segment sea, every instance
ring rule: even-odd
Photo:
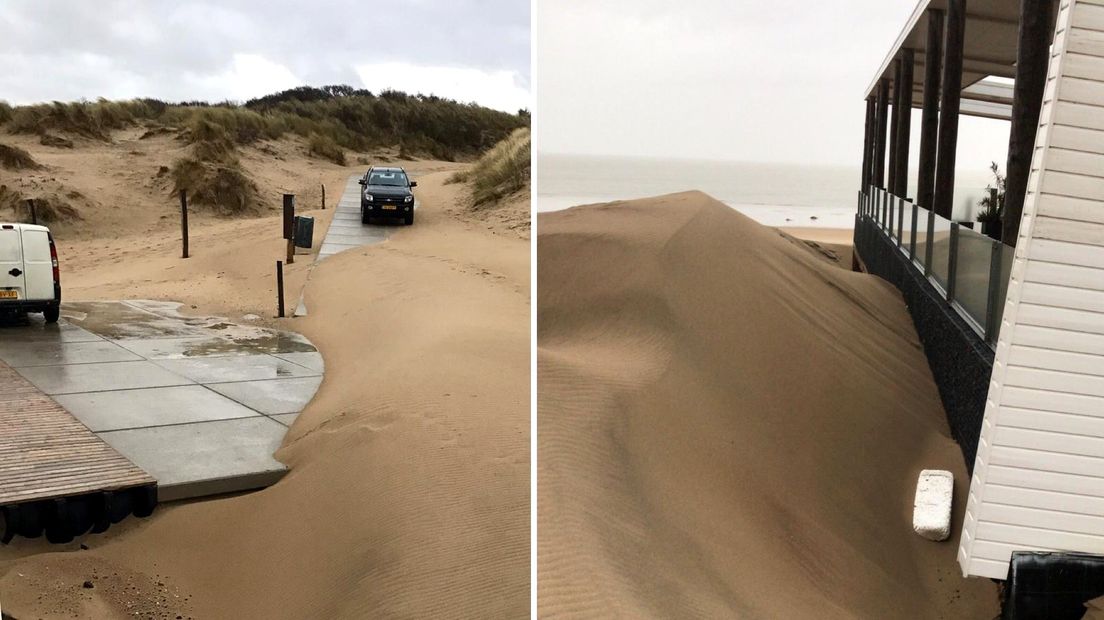
[[[640,158],[587,156],[537,153],[537,212],[548,212],[581,205],[653,196],[689,190],[700,190],[765,225],[774,226],[848,228],[853,226],[861,177],[859,166],[838,166]],[[972,221],[990,180],[986,171],[956,171],[955,220]],[[916,170],[910,173],[910,196],[915,195]]]

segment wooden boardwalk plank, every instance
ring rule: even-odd
[[[154,478],[117,452],[68,412],[4,363],[0,361],[0,506],[18,503],[156,484]]]

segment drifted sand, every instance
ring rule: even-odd
[[[956,473],[956,532],[962,519],[967,481],[960,451],[951,438],[926,360],[898,292],[879,278],[842,269],[808,247],[697,192],[541,214],[538,223],[538,555],[538,606],[542,617],[993,618],[998,612],[996,587],[986,580],[962,579],[955,562],[955,540],[933,544],[911,533],[911,509],[917,474],[921,468],[946,468]]]
[[[292,468],[274,487],[253,494],[163,507],[148,520],[130,519],[84,541],[89,550],[20,539],[0,551],[0,600],[13,617],[155,617],[234,618],[527,617],[529,609],[529,243],[516,232],[465,222],[456,216],[463,186],[443,184],[450,172],[431,172],[431,163],[415,163],[421,209],[414,227],[396,227],[389,242],[337,255],[315,266],[306,288],[308,318],[271,320],[274,301],[271,265],[282,253],[277,217],[244,221],[202,220],[193,241],[196,259],[176,260],[170,234],[133,249],[146,235],[102,241],[122,254],[109,264],[79,253],[65,273],[70,291],[83,297],[127,295],[173,298],[231,318],[260,307],[267,323],[306,334],[323,354],[327,371],[319,393],[292,427],[277,457]],[[305,280],[309,256],[296,265],[295,290]],[[65,247],[78,249],[102,242],[89,238]],[[186,276],[175,290],[169,269]]]

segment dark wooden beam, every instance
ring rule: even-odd
[[[880,80],[877,95],[875,133],[874,168],[874,175],[873,184],[879,188],[885,189],[885,177],[886,135],[888,118],[889,88],[888,80],[884,78]]]
[[[1006,187],[1002,234],[1002,242],[1015,247],[1017,241],[1047,77],[1054,5],[1054,0],[1020,0],[1020,21],[1017,57],[1017,71],[1014,92],[1006,174]]]
[[[935,214],[950,220],[953,208],[956,155],[962,82],[963,51],[965,32],[965,10],[966,0],[948,0],[944,57],[942,76],[940,113],[938,132],[938,149],[933,204]]]
[[[873,144],[874,138],[875,106],[875,102],[874,98],[867,98],[866,103],[864,141],[862,172],[862,183],[861,188],[864,193],[869,191],[872,176]]]
[[[895,182],[893,193],[900,197],[908,197],[908,174],[909,152],[911,133],[911,115],[912,111],[911,98],[911,86],[913,82],[913,72],[915,57],[913,49],[905,48],[902,52],[900,77],[902,85],[899,103],[901,110],[898,120],[897,139],[897,150],[895,159],[896,171],[894,176]]]
[[[928,42],[926,52],[925,76],[920,137],[919,167],[917,191],[917,204],[926,209],[931,209],[933,203],[937,146],[942,47],[944,18],[943,12],[939,10],[928,10]]]
[[[902,79],[902,65],[901,58],[896,58],[893,63],[894,70],[893,75],[892,108],[889,129],[890,138],[889,143],[888,182],[887,187],[892,194],[896,189],[897,160],[899,153],[899,140],[900,120],[904,90]]]

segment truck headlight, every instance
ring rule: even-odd
[[[413,201],[413,196],[411,195],[409,195],[404,198],[404,202],[409,203]]]
[[[363,195],[364,200],[368,202],[372,202],[373,201],[373,197],[371,194],[365,193]]]

